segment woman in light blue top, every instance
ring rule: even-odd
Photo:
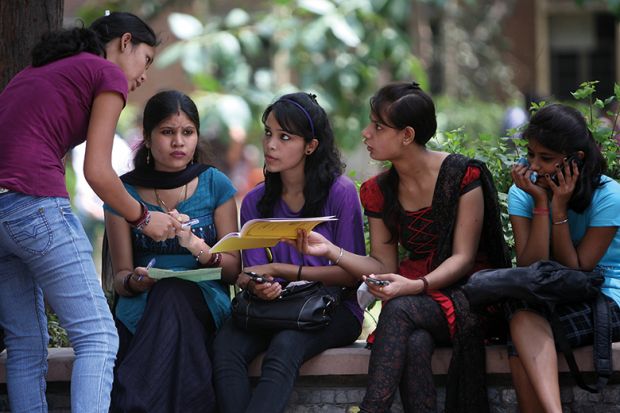
[[[613,341],[620,341],[620,207],[620,184],[604,174],[606,165],[600,150],[592,136],[581,113],[567,106],[556,104],[541,108],[531,119],[523,134],[527,142],[528,163],[515,164],[512,171],[514,183],[509,192],[508,208],[515,240],[517,262],[518,266],[526,266],[540,260],[553,260],[567,267],[589,271],[598,269],[605,275],[604,292],[610,310]],[[556,349],[547,313],[520,303],[508,304],[512,345],[509,349],[513,380],[522,412],[561,412]],[[572,348],[587,345],[593,342],[593,303],[557,305],[556,309]]]
[[[177,91],[164,91],[153,96],[146,104],[143,118],[144,140],[134,159],[135,169],[121,177],[128,192],[151,210],[167,213],[185,223],[191,218],[199,220],[194,226],[182,226],[173,239],[158,243],[134,230],[120,217],[106,205],[106,227],[113,270],[114,288],[119,298],[114,310],[120,339],[112,398],[112,412],[216,412],[215,395],[212,384],[210,344],[217,330],[230,313],[229,283],[234,282],[240,270],[239,253],[210,253],[210,246],[226,234],[237,230],[237,211],[234,198],[235,190],[228,178],[218,170],[201,162],[201,152],[198,146],[199,117],[196,107],[189,97]],[[202,281],[197,283],[177,278],[168,278],[157,281],[149,277],[148,264],[155,257],[155,268],[185,270],[206,267],[221,267],[222,281]]]

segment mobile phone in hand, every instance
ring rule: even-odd
[[[375,278],[367,277],[366,280],[367,283],[370,284],[378,286],[386,286],[390,284],[390,282],[386,280],[380,280]]]
[[[516,161],[517,164],[525,166],[529,168],[530,165],[528,161],[524,156]],[[533,171],[531,171],[530,177],[530,181],[535,184],[536,183],[538,179],[538,175],[537,172]]]
[[[584,164],[583,159],[582,159],[575,153],[573,153],[573,154],[567,157],[566,161],[571,168],[572,168],[572,164],[573,160],[576,164],[577,168],[580,173],[582,169]]]
[[[262,284],[269,281],[264,277],[264,276],[254,272],[250,271],[244,271],[244,273],[250,277],[256,284]]]

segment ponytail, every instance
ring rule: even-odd
[[[82,28],[74,28],[72,29],[49,33],[43,36],[41,40],[32,50],[32,67],[39,67],[63,58],[69,57],[77,54],[83,52],[91,53],[100,56],[105,56],[105,46],[99,39],[96,33],[90,29]]]

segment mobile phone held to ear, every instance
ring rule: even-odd
[[[390,282],[386,280],[380,280],[375,278],[367,277],[365,281],[369,284],[371,284],[377,286],[386,286],[390,284]]]
[[[572,171],[572,164],[574,160],[578,170],[580,173],[583,166],[583,160],[576,154],[571,154],[566,158],[566,162],[569,166],[571,171]],[[552,181],[557,185],[559,185],[559,181],[556,173],[551,176]],[[563,173],[564,171],[564,167],[562,164],[561,169]]]
[[[572,168],[572,162],[574,161],[576,165],[579,172],[581,172],[582,169],[584,164],[583,159],[582,159],[576,154],[571,154],[571,155],[567,157],[566,161]]]
[[[269,281],[264,277],[264,276],[254,272],[250,271],[244,271],[244,273],[250,277],[256,284],[262,284]]]

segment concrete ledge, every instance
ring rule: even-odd
[[[363,341],[358,341],[352,345],[345,347],[330,349],[307,361],[300,370],[300,376],[354,375],[367,375],[370,352]],[[487,346],[486,352],[487,374],[510,374],[506,346]],[[433,372],[438,375],[445,375],[448,371],[451,355],[451,348],[440,348],[435,351],[432,361]],[[581,370],[588,372],[594,372],[592,353],[592,346],[587,346],[574,351],[575,358]],[[620,371],[620,343],[612,343],[612,348],[614,364],[614,371]],[[254,360],[249,368],[249,376],[256,376],[260,375],[260,365],[263,355]],[[569,371],[563,356],[559,356],[559,370],[564,373]]]
[[[370,351],[366,349],[364,341],[358,341],[352,345],[328,350],[306,362],[300,370],[300,376],[332,376],[363,375],[367,374]],[[71,380],[71,372],[75,356],[72,348],[50,348],[48,356],[48,382],[67,382]],[[487,374],[510,374],[507,355],[505,346],[489,346],[486,351],[487,361]],[[441,348],[436,350],[432,360],[434,374],[443,375],[447,374],[452,350],[448,348]],[[593,372],[592,346],[574,350],[575,358],[581,370],[587,372]],[[613,351],[614,371],[620,371],[620,343],[614,343],[612,347]],[[6,383],[6,350],[0,354],[0,383]],[[263,354],[249,365],[249,375],[255,377],[259,375]],[[564,358],[560,355],[559,362],[559,368],[561,372],[569,372]]]

